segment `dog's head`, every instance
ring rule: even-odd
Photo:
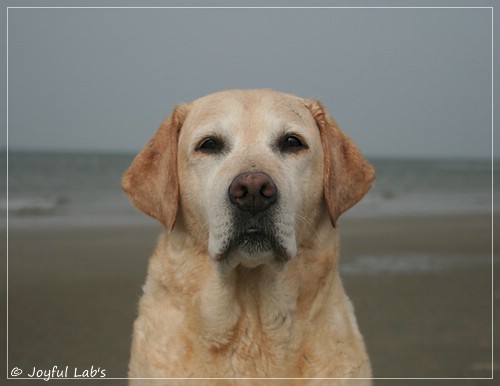
[[[165,120],[149,143],[137,156],[124,176],[122,184],[134,205],[144,212],[162,222],[168,231],[175,229],[190,234],[215,260],[223,260],[229,256],[248,267],[268,261],[286,261],[295,255],[298,247],[311,238],[321,222],[330,221],[335,228],[338,217],[363,197],[369,189],[374,179],[374,170],[350,139],[343,133],[319,102],[269,90],[234,91],[212,94],[186,105],[176,107],[172,115]]]

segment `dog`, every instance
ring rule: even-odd
[[[338,378],[324,381],[328,385],[371,385],[371,367],[362,336],[359,331],[351,303],[344,291],[338,269],[338,217],[360,200],[370,188],[375,178],[375,170],[319,102],[271,90],[259,90],[232,90],[215,93],[176,107],[124,174],[121,185],[134,206],[162,223],[164,228],[148,266],[148,273],[134,326],[129,371],[130,385],[184,384],[188,380],[172,379],[157,383],[151,378],[219,378],[203,380],[207,385],[264,384],[264,378],[295,378],[281,381],[283,385],[319,384],[314,378]]]

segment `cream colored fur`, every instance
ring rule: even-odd
[[[123,185],[133,204],[165,225],[149,264],[148,275],[134,328],[129,373],[131,385],[193,384],[214,385],[260,385],[264,384],[301,385],[370,385],[371,369],[361,334],[358,329],[352,306],[344,291],[338,270],[338,238],[336,225],[338,216],[361,199],[368,190],[374,178],[373,168],[317,101],[307,100],[270,90],[233,90],[210,95],[186,105],[178,106],[135,160],[124,176]],[[238,245],[225,252],[233,227],[233,208],[227,197],[228,188],[235,176],[246,172],[263,172],[270,176],[279,190],[279,198],[274,206],[272,223],[276,240],[285,252],[286,262],[277,261],[274,250],[251,253]],[[358,378],[346,380],[268,380],[256,379],[234,380],[159,380],[135,378],[194,378]],[[286,135],[298,136],[307,146],[299,151],[291,153],[280,151],[279,142]],[[219,138],[224,144],[224,150],[214,154],[198,150],[205,138]]]

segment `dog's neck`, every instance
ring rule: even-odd
[[[228,345],[242,333],[241,328],[248,329],[258,325],[258,331],[268,331],[276,339],[286,341],[295,323],[307,323],[320,315],[326,302],[335,302],[336,296],[345,296],[338,276],[337,263],[337,232],[331,227],[317,233],[316,240],[310,245],[316,245],[313,251],[302,248],[300,253],[280,269],[272,265],[262,265],[255,268],[237,267],[228,272],[220,268],[219,264],[197,247],[198,243],[193,240],[184,232],[161,235],[157,248],[150,261],[149,278],[144,290],[158,299],[159,303],[166,301],[175,306],[186,316],[186,320],[192,331],[204,331],[199,339],[211,349],[221,350]]]

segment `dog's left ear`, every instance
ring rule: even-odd
[[[324,195],[332,224],[335,228],[338,217],[364,197],[370,188],[375,178],[375,171],[373,167],[362,155],[360,151],[348,136],[342,132],[335,121],[317,100],[308,100],[306,104],[316,122],[320,132],[324,154]]]
[[[137,208],[161,222],[170,232],[174,227],[179,203],[179,187],[177,167],[177,149],[179,132],[187,114],[187,106],[177,106],[171,116],[164,120],[154,136],[135,158],[125,173],[122,179],[122,188],[132,202]]]

